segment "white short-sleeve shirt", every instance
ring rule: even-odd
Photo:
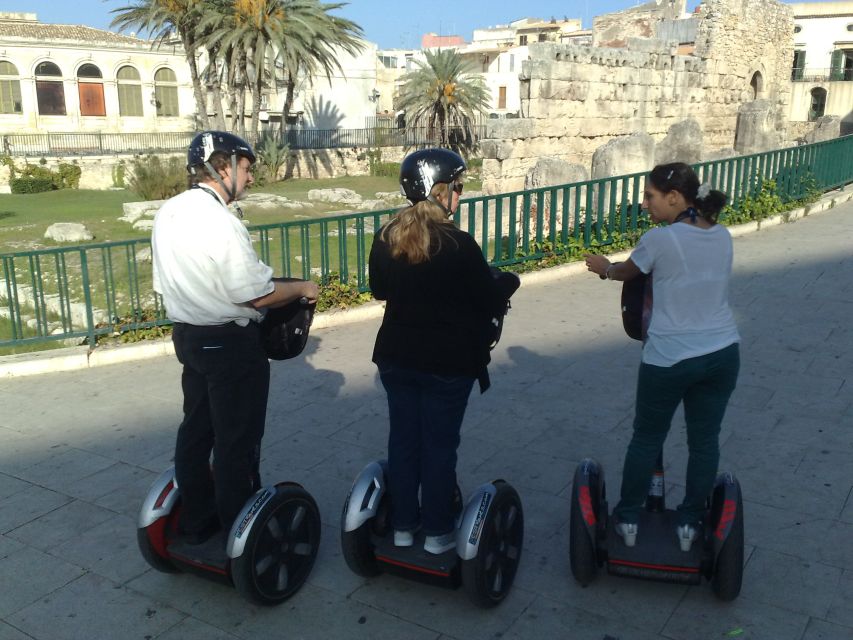
[[[163,296],[169,320],[196,325],[218,325],[233,321],[242,326],[264,317],[249,302],[273,291],[272,268],[262,263],[253,249],[247,229],[226,207],[221,198],[211,189],[201,187],[188,190],[166,201],[155,216],[152,241],[154,289]]]
[[[719,223],[705,230],[689,223],[676,223],[663,227],[651,229],[643,235],[631,255],[631,259],[643,273],[652,273],[653,293],[652,314],[642,358],[643,363],[668,367],[682,360],[712,353],[741,340],[728,300],[728,291],[733,259],[732,239],[727,229]]]

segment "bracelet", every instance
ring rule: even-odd
[[[605,278],[609,280],[613,279],[611,275],[611,269],[616,265],[612,263],[610,264],[609,264],[605,272]]]

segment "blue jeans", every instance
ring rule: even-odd
[[[643,507],[657,458],[670,428],[672,418],[677,407],[683,400],[689,453],[684,501],[678,508],[681,524],[696,524],[704,518],[706,500],[713,486],[719,460],[718,436],[729,398],[735,387],[740,365],[739,347],[736,343],[716,352],[683,360],[668,368],[641,363],[639,371],[633,436],[626,455],[623,471],[620,501],[614,510],[614,516],[621,522],[636,523]]]
[[[427,535],[442,535],[453,530],[456,515],[453,506],[456,483],[456,453],[460,440],[460,430],[474,378],[465,376],[441,376],[379,363],[380,378],[388,397],[390,424],[388,451],[389,475],[389,488],[391,500],[391,524],[395,530],[415,530],[420,524]],[[418,498],[419,488],[421,496],[420,510]]]

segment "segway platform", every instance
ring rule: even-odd
[[[687,584],[697,584],[701,583],[702,553],[704,536],[701,528],[689,552],[682,552],[675,533],[679,523],[677,511],[667,510],[659,513],[641,512],[638,522],[639,533],[634,547],[627,547],[614,529],[614,519],[609,517],[606,541],[607,565],[609,574]]]
[[[518,493],[506,481],[498,480],[483,484],[475,490],[462,508],[457,524],[455,548],[442,554],[431,554],[425,551],[423,532],[414,536],[414,544],[409,547],[397,547],[393,541],[393,531],[389,523],[390,499],[387,489],[387,473],[385,460],[369,463],[356,479],[345,502],[342,517],[341,543],[344,560],[357,575],[371,577],[387,572],[423,582],[454,588],[461,585],[474,603],[482,607],[493,607],[503,601],[511,589],[520,559],[523,541],[523,511]]]
[[[374,535],[371,539],[374,545],[374,556],[387,572],[408,577],[413,577],[412,572],[423,581],[428,583],[454,587],[459,585],[459,559],[455,549],[439,554],[432,554],[423,549],[425,536],[420,533],[414,537],[414,544],[409,547],[400,547],[395,545],[393,541],[393,535],[379,536]]]

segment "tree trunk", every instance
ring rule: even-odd
[[[189,33],[181,31],[180,37],[185,50],[185,56],[190,69],[195,99],[197,107],[197,116],[201,128],[206,130],[210,128],[209,120],[207,112],[207,106],[206,93],[203,89],[199,72],[195,53],[196,49],[196,45]]]
[[[239,57],[231,48],[226,57],[228,61],[227,80],[229,102],[228,107],[231,119],[230,126],[230,131],[236,131],[238,126],[237,121],[238,99],[237,100],[238,90],[238,81],[237,77],[238,73],[237,66]]]
[[[226,129],[223,100],[218,65],[219,52],[217,48],[207,48],[208,58],[207,74],[206,74],[208,90],[212,98],[215,110],[214,121],[214,126],[221,131]]]

